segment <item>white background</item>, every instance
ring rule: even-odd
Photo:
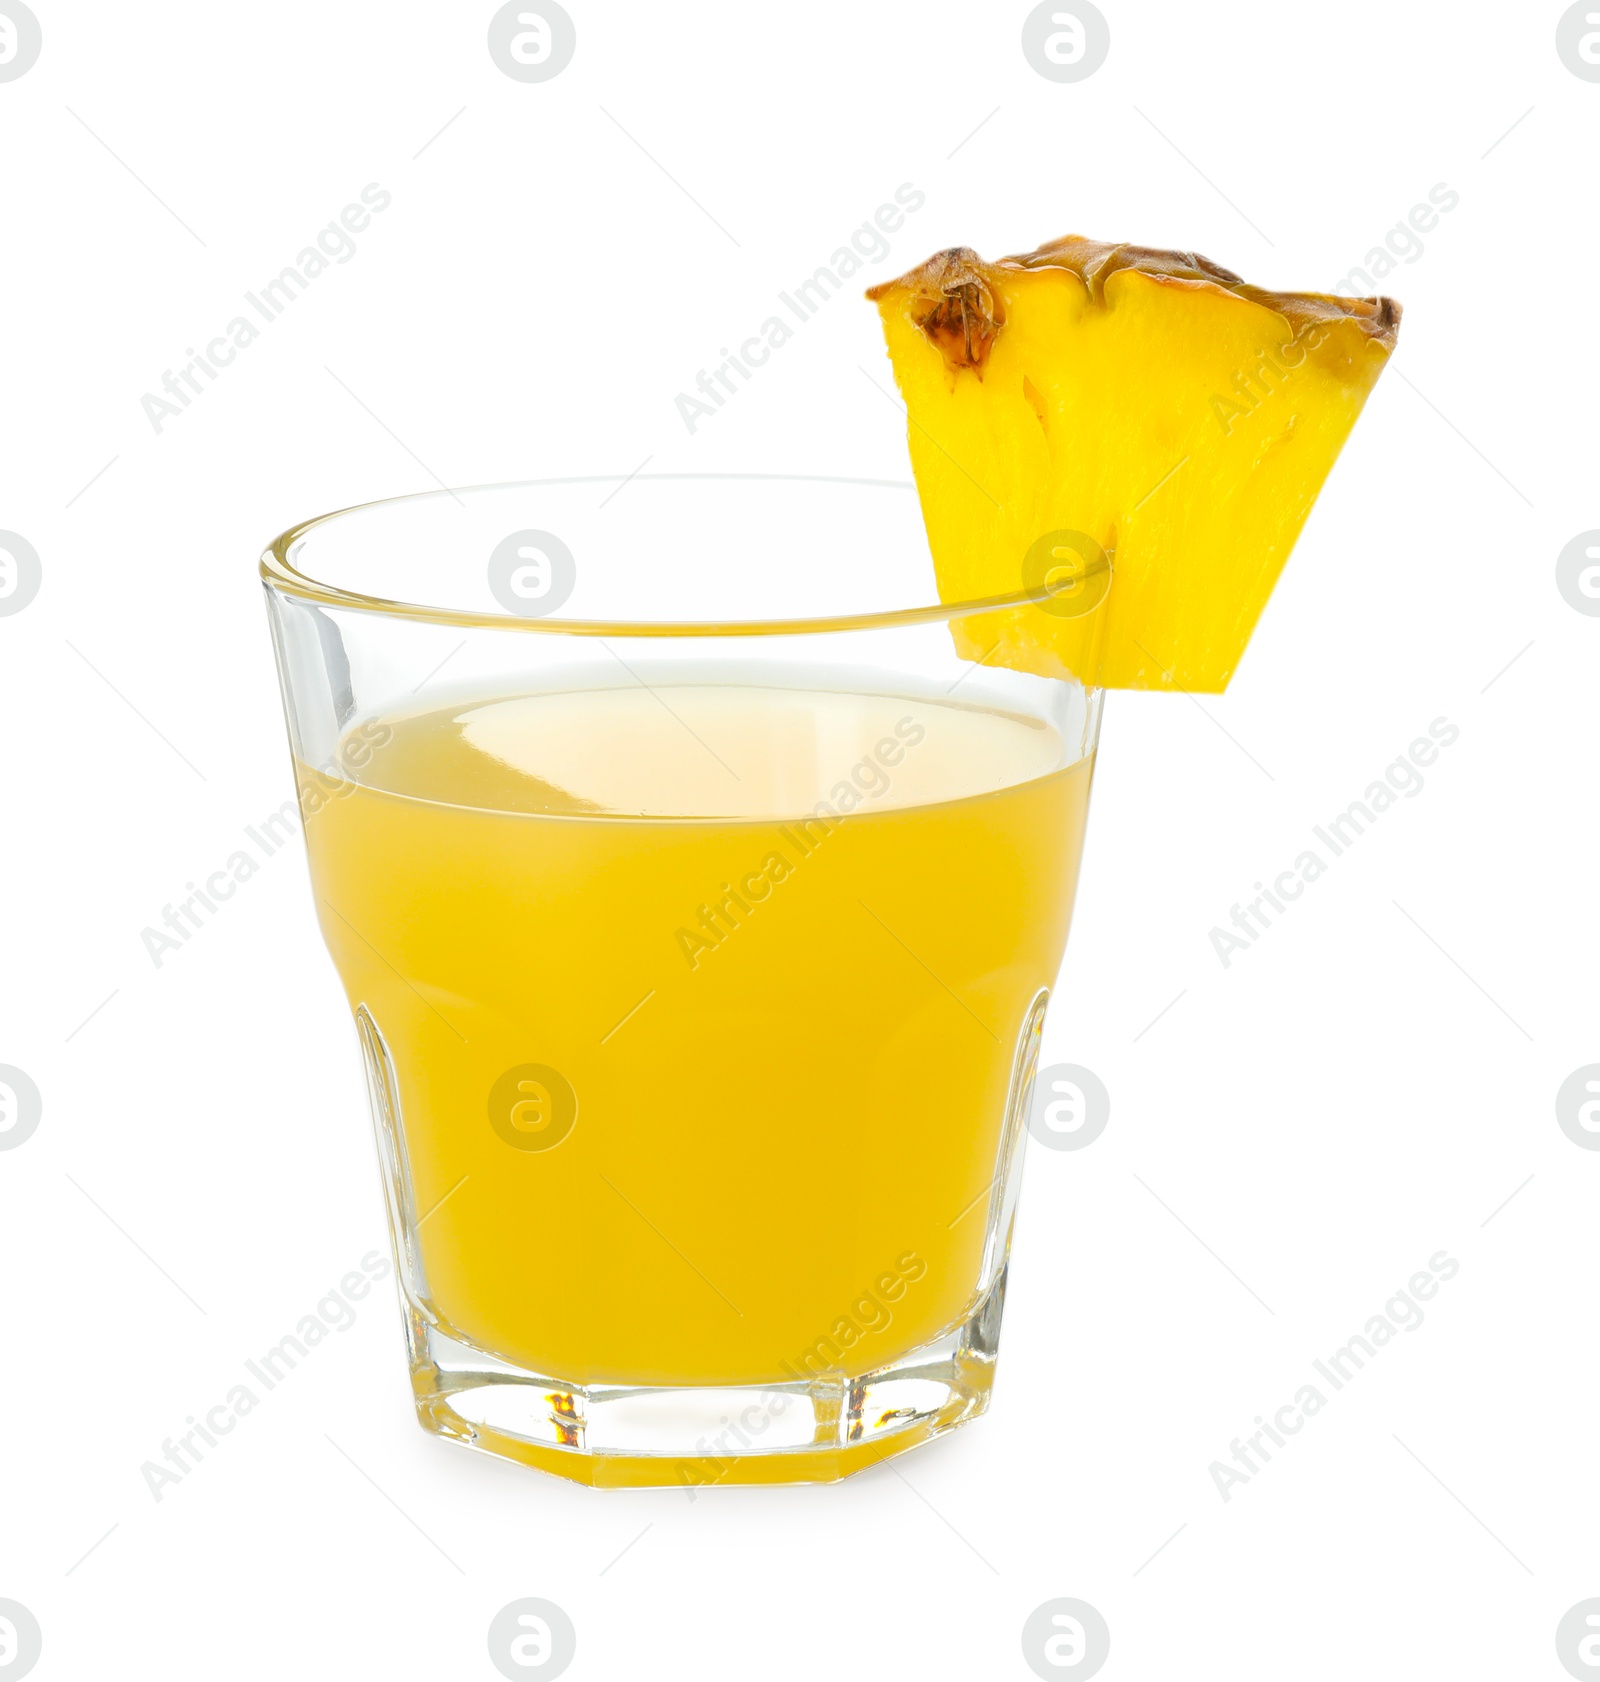
[[[1327,8],[1109,0],[1110,58],[1080,84],[1045,81],[1019,49],[1024,5],[657,6],[572,0],[577,56],[547,84],[511,81],[485,50],[490,4],[127,5],[37,0],[44,54],[0,93],[4,220],[0,521],[42,556],[38,599],[0,624],[5,780],[0,1056],[39,1084],[43,1125],[1,1160],[0,1584],[44,1629],[39,1676],[486,1676],[488,1620],[517,1595],[554,1599],[578,1627],[574,1677],[816,1675],[820,1667],[1022,1678],[1021,1623],[1047,1597],[1087,1599],[1110,1623],[1108,1678],[1558,1677],[1555,1624],[1595,1593],[1597,1157],[1558,1130],[1556,1087],[1597,1058],[1594,717],[1600,624],[1561,599],[1555,556],[1600,518],[1594,464],[1597,86],[1563,67],[1548,4]],[[415,1427],[388,1286],[158,1504],[139,1469],[385,1236],[353,1031],[316,930],[298,841],[157,970],[139,936],[292,791],[255,562],[266,538],[300,516],[408,489],[574,472],[779,470],[906,478],[903,421],[858,370],[888,383],[874,310],[842,295],[692,437],[673,400],[905,181],[927,194],[868,281],[960,242],[993,257],[1068,231],[1199,250],[1268,286],[1330,288],[1442,181],[1460,202],[1382,284],[1407,307],[1401,341],[1225,698],[1110,697],[1079,902],[1044,1060],[1089,1065],[1113,1094],[1110,1128],[1082,1152],[1029,1151],[997,1397],[984,1421],[899,1463],[828,1489],[597,1494],[437,1443]],[[1461,739],[1256,945],[1223,969],[1208,934],[1441,715]],[[1208,1469],[1442,1248],[1460,1274],[1260,1475],[1222,1501]],[[157,435],[139,403],[372,181],[394,202],[221,379]]]

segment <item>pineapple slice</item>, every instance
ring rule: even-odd
[[[1274,293],[1251,286],[1202,256],[1068,238],[990,265],[966,247],[941,252],[907,275],[869,290],[882,315],[891,362],[908,411],[911,455],[942,599],[953,601],[1044,589],[1040,604],[963,617],[953,628],[963,657],[1110,687],[1220,692],[1226,687],[1312,504],[1396,341],[1401,308],[1392,300]]]

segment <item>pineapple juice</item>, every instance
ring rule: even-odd
[[[978,1292],[1003,1127],[1025,1026],[1063,956],[1093,764],[1070,758],[1056,729],[1040,720],[942,699],[681,682],[462,702],[361,724],[336,776],[298,766],[318,915],[352,1007],[369,1017],[391,1063],[423,1308],[448,1333],[517,1366],[573,1384],[749,1385],[829,1372],[858,1376],[928,1342],[970,1312]]]

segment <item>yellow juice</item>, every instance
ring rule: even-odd
[[[391,1063],[422,1310],[452,1337],[567,1385],[732,1386],[871,1371],[933,1339],[972,1311],[982,1279],[1004,1128],[1025,1038],[1062,959],[1092,773],[1047,722],[941,699],[702,682],[477,700],[362,724],[345,739],[338,777],[299,767],[318,915],[353,1008],[369,1016]]]

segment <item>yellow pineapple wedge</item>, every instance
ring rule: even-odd
[[[1201,256],[1066,237],[1029,254],[986,263],[968,248],[951,249],[867,293],[881,311],[890,359],[908,411],[911,455],[942,599],[951,601],[1048,590],[1040,605],[964,617],[954,628],[964,657],[1111,687],[1221,692],[1227,685],[1314,501],[1396,341],[1401,309],[1395,301],[1262,291]]]

